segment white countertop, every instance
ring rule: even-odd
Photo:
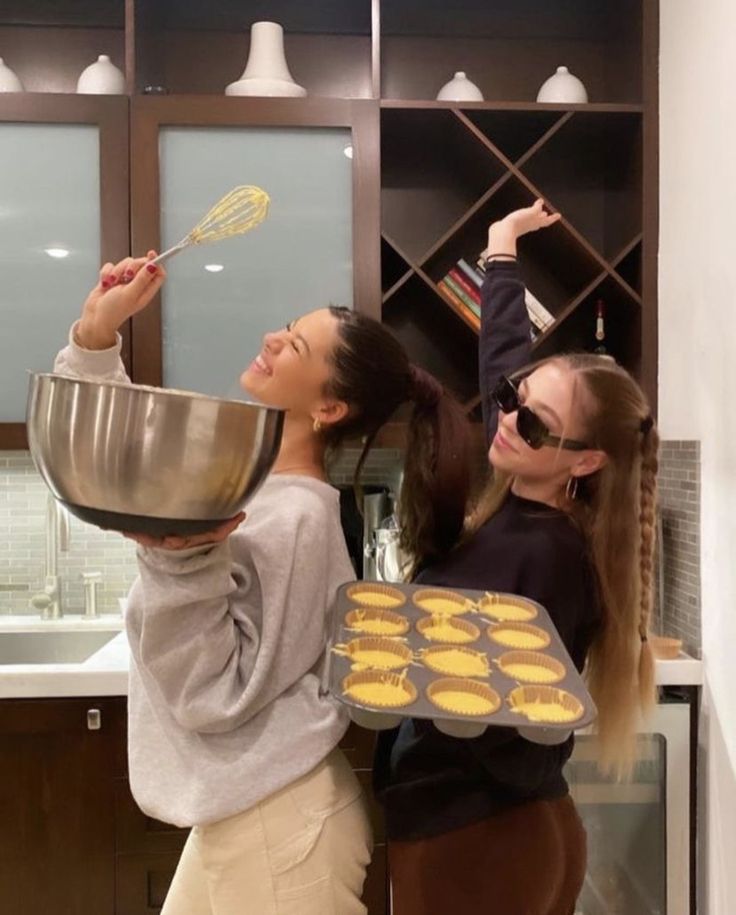
[[[70,616],[54,621],[43,621],[33,617],[0,617],[0,640],[4,632],[82,630],[115,630],[119,633],[82,663],[30,664],[0,665],[0,698],[25,698],[127,695],[128,681],[129,651],[125,633],[121,631],[123,623],[122,617],[113,615],[92,620]],[[702,683],[702,662],[682,653],[678,659],[656,661],[656,677],[658,685],[698,685]]]
[[[0,664],[0,698],[27,698],[126,695],[128,686],[129,650],[121,616],[111,615],[88,620],[77,616],[68,616],[60,620],[44,621],[31,616],[0,617],[0,640],[7,633],[51,631],[110,631],[118,634],[84,661],[79,663]]]

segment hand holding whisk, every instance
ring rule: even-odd
[[[263,190],[255,186],[239,186],[230,191],[215,204],[192,230],[178,243],[152,260],[151,264],[159,264],[181,251],[191,246],[213,242],[245,233],[263,222],[267,215],[270,202],[269,195]]]

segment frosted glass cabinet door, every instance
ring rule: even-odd
[[[20,423],[24,422],[28,383],[27,370],[51,371],[55,353],[64,343],[71,323],[79,314],[81,304],[95,280],[100,263],[100,203],[99,130],[95,125],[0,122],[0,405],[0,423]]]
[[[162,294],[163,385],[223,396],[241,396],[237,378],[261,348],[264,333],[279,328],[306,311],[332,304],[353,305],[351,130],[343,127],[162,127],[159,137],[162,250],[180,240],[219,197],[237,185],[256,184],[271,196],[270,214],[263,224],[246,235],[185,251],[168,263],[169,277]]]

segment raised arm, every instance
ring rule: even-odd
[[[531,353],[530,325],[525,304],[525,287],[519,275],[516,259],[518,237],[552,225],[560,219],[559,214],[546,213],[542,200],[537,200],[533,206],[512,212],[502,220],[494,223],[489,228],[486,278],[481,291],[481,327],[479,341],[479,386],[487,444],[491,442],[497,426],[497,409],[491,398],[491,392],[500,375],[512,373],[529,362]]]

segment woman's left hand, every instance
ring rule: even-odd
[[[143,546],[174,551],[187,549],[198,546],[214,545],[223,541],[242,523],[246,516],[244,512],[240,512],[239,514],[223,522],[212,531],[201,534],[186,536],[171,535],[160,538],[145,534],[129,533],[124,533],[123,536],[136,542]]]

